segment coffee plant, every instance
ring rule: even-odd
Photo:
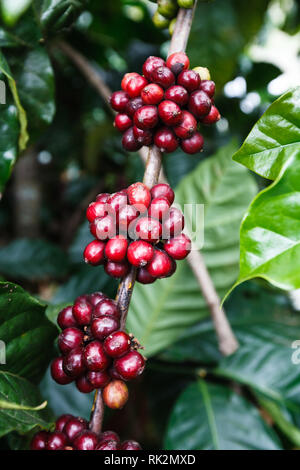
[[[299,30],[300,7],[295,0],[214,1],[188,0],[115,0],[103,3],[96,0],[17,1],[0,0],[0,227],[0,448],[4,450],[100,450],[109,451],[152,450],[284,450],[300,448],[300,313],[300,91],[295,74],[288,74],[299,66],[299,49],[293,44]],[[274,53],[275,34],[279,35],[285,48]]]

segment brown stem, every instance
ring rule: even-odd
[[[95,393],[94,401],[91,413],[91,416],[89,426],[90,430],[94,432],[98,435],[101,433],[104,414],[104,406],[101,389],[97,389]]]

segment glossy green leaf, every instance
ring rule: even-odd
[[[59,31],[64,28],[70,27],[74,22],[77,18],[81,12],[86,2],[85,0],[34,0],[34,6],[39,17],[39,20],[43,29],[47,30],[47,32],[54,33]]]
[[[232,162],[231,156],[236,146],[231,144],[224,147],[214,156],[199,164],[196,169],[182,180],[176,191],[176,201],[182,206],[186,203],[193,203],[204,204],[205,218],[205,242],[202,252],[205,258],[206,263],[219,294],[223,295],[226,288],[237,275],[237,265],[239,257],[239,225],[248,204],[256,192],[256,185],[251,175],[241,166]],[[201,294],[199,286],[186,261],[182,261],[177,263],[177,271],[171,278],[160,280],[153,284],[145,286],[137,284],[134,290],[128,318],[128,329],[133,332],[143,345],[147,356],[155,354],[174,342],[187,327],[198,322],[209,314],[204,300]],[[186,217],[187,226],[190,222]]]
[[[265,424],[256,408],[249,402],[226,386],[209,384],[201,379],[187,387],[177,401],[171,415],[165,438],[165,449],[180,450],[281,450],[281,444],[275,432]]]
[[[1,105],[0,122],[0,131],[1,135],[0,144],[0,200],[2,195],[5,185],[9,178],[14,164],[17,158],[18,152],[19,130],[20,130],[17,110],[14,105],[9,105],[7,106]]]
[[[274,180],[279,176],[285,163],[292,157],[299,154],[300,142],[300,87],[296,87],[283,95],[274,102],[267,110],[255,125],[242,146],[234,156],[234,160],[242,164],[263,177]]]

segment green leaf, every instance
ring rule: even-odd
[[[0,249],[0,272],[8,277],[13,278],[31,280],[37,280],[46,279],[50,277],[56,278],[60,278],[66,274],[69,266],[68,257],[58,246],[46,241],[38,239],[25,239],[17,239]]]
[[[12,431],[16,431],[23,434],[33,429],[37,426],[44,428],[49,428],[51,424],[49,412],[45,410],[33,410],[39,406],[42,400],[37,388],[25,379],[6,371],[0,371],[0,437]],[[16,408],[16,404],[21,408]],[[4,407],[1,406],[4,401]]]
[[[83,262],[83,253],[85,246],[93,240],[93,238],[90,232],[89,228],[89,224],[85,221],[79,228],[69,249],[69,256],[71,260],[74,264],[78,264]]]
[[[264,423],[257,409],[248,401],[225,386],[209,384],[201,379],[187,387],[177,401],[171,415],[165,438],[165,449],[186,450],[278,450],[282,448],[276,433]]]
[[[279,176],[285,163],[292,157],[299,154],[300,140],[300,87],[296,87],[283,95],[272,104],[255,125],[242,146],[234,156],[234,160],[242,164],[263,177],[274,180]]]
[[[204,204],[205,212],[205,242],[202,252],[215,285],[220,295],[224,293],[231,280],[236,278],[237,274],[239,254],[239,226],[246,208],[256,191],[256,185],[249,172],[233,162],[231,156],[235,148],[233,143],[222,148],[216,155],[199,164],[196,169],[182,180],[176,192],[176,202],[180,203],[182,207],[186,203],[193,203]],[[200,321],[208,315],[208,310],[205,302],[201,294],[199,286],[186,261],[182,261],[177,263],[177,270],[171,278],[160,280],[153,284],[145,286],[137,284],[133,293],[127,325],[143,345],[147,356],[154,355],[174,342],[186,328]],[[186,222],[189,226],[189,220],[186,216]]]
[[[15,284],[0,282],[0,338],[4,343],[6,347],[6,370],[32,380],[36,380],[40,378],[48,365],[53,353],[53,343],[58,331],[49,321],[45,315],[45,306],[30,295],[20,287]]]
[[[2,5],[2,15],[5,22],[10,26],[14,25],[30,5],[32,0],[22,0],[16,1],[6,0],[2,0],[1,7]]]
[[[5,185],[9,178],[14,164],[17,158],[18,152],[19,130],[20,130],[18,116],[16,107],[12,105],[5,106],[1,104],[0,123],[0,131],[1,135],[0,146],[0,200],[5,186]]]
[[[64,28],[70,27],[78,17],[87,1],[83,0],[34,0],[34,5],[39,17],[40,22],[43,29],[47,30],[47,32],[56,33]]]

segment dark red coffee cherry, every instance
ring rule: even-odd
[[[162,227],[159,221],[155,219],[148,217],[141,217],[137,222],[136,224],[135,231],[136,236],[142,240],[148,241],[154,243],[156,243],[161,237],[162,231]]]
[[[107,215],[107,206],[106,202],[100,201],[95,201],[91,203],[90,203],[87,209],[86,214],[86,218],[87,218],[89,222],[93,222],[96,218],[101,218]]]
[[[131,351],[119,358],[114,361],[114,366],[116,370],[124,380],[130,380],[134,379],[139,376],[143,372],[145,365],[145,361],[143,357],[139,352],[135,351]]]
[[[159,85],[163,88],[166,89],[173,85],[175,82],[175,76],[171,70],[168,67],[162,66],[153,70],[151,74],[151,80],[155,83]]]
[[[109,365],[110,361],[105,353],[103,345],[100,341],[96,340],[91,342],[84,348],[83,355],[84,362],[89,371],[102,371],[106,369]]]
[[[118,112],[124,112],[127,104],[128,104],[129,100],[129,95],[124,91],[116,91],[111,95],[110,100],[110,104],[113,109]]]
[[[135,139],[132,126],[129,129],[124,132],[122,139],[122,144],[125,149],[125,150],[134,152],[140,149],[142,145]]]
[[[128,264],[126,261],[120,262],[107,261],[105,264],[104,268],[106,273],[110,276],[116,278],[121,278],[125,276],[128,272],[129,268]]]
[[[134,122],[137,127],[144,130],[152,129],[153,128],[157,125],[158,121],[158,111],[156,106],[149,105],[145,105],[138,109],[134,115]]]
[[[95,306],[101,301],[108,298],[107,297],[107,296],[101,292],[97,292],[90,294],[88,297],[88,301],[94,306]]]
[[[133,184],[128,188],[128,197],[130,204],[140,211],[144,208],[146,209],[149,207],[151,200],[151,195],[149,190],[147,186],[142,183],[138,182]]]
[[[199,132],[195,132],[192,137],[189,138],[181,141],[181,147],[184,152],[190,154],[194,154],[199,152],[203,149],[204,141],[203,137]]]
[[[119,323],[117,319],[115,317],[107,315],[103,315],[98,318],[96,318],[92,321],[91,328],[91,332],[93,336],[97,339],[103,340],[104,339],[113,332],[119,328]]]
[[[141,97],[143,101],[146,105],[157,105],[163,99],[164,95],[164,90],[158,85],[153,83],[149,83],[141,92]]]
[[[93,432],[91,431],[85,430],[76,437],[74,441],[74,447],[78,450],[86,450],[84,451],[91,450],[95,450],[96,447],[98,443],[98,439],[97,435]]]
[[[184,229],[184,225],[185,225],[183,213],[178,209],[172,206],[169,212],[169,216],[164,220],[162,228],[162,238],[165,239],[179,235],[182,230]]]
[[[30,447],[31,450],[46,450],[47,443],[49,435],[50,435],[48,432],[44,431],[40,431],[33,436]]]
[[[103,241],[97,240],[93,240],[93,241],[89,243],[86,247],[84,251],[84,262],[95,266],[102,264],[104,260],[104,254],[105,244]]]
[[[101,301],[95,306],[95,308],[93,314],[93,318],[96,318],[104,316],[102,315],[107,315],[115,317],[118,319],[120,316],[120,312],[115,301],[111,299],[105,299]]]
[[[108,210],[111,214],[115,215],[120,209],[122,207],[126,205],[128,201],[127,200],[127,195],[125,191],[118,191],[120,192],[113,193],[109,198],[107,202],[109,206]]]
[[[100,440],[110,440],[114,441],[118,443],[120,442],[120,439],[117,433],[113,431],[105,431],[100,434]]]
[[[113,358],[119,357],[123,355],[130,350],[131,342],[129,335],[123,331],[116,331],[106,338],[104,342],[104,350],[108,356],[112,357]]]
[[[134,125],[133,128],[133,132],[135,137],[138,142],[144,146],[149,146],[152,144],[153,140],[153,132],[150,130],[145,130],[141,129]]]
[[[129,102],[126,107],[125,113],[131,117],[132,118],[137,110],[144,105],[143,101],[141,97],[137,97],[129,101]]]
[[[161,278],[168,277],[173,267],[172,261],[168,254],[163,250],[155,249],[155,253],[154,256],[146,268],[148,272],[152,277],[157,278]]]
[[[76,386],[78,390],[82,393],[90,393],[94,390],[94,386],[91,384],[86,375],[84,375],[76,379]]]
[[[118,215],[118,223],[120,231],[127,233],[128,228],[131,223],[132,222],[139,216],[139,212],[135,207],[131,205],[128,205],[121,208]],[[141,132],[145,132],[147,131],[143,131]]]
[[[62,414],[56,421],[55,430],[62,432],[63,432],[64,428],[64,427],[69,420],[73,418],[73,416],[69,414]]]
[[[210,112],[201,120],[202,123],[206,125],[212,125],[219,121],[221,116],[217,108],[213,105],[211,108]]]
[[[178,52],[171,54],[168,58],[166,63],[167,67],[169,67],[175,75],[177,75],[184,70],[188,70],[190,63],[188,56],[183,52]]]
[[[88,428],[88,423],[85,419],[81,418],[72,417],[66,424],[63,431],[67,438],[70,443],[73,443],[74,440],[80,433]]]
[[[130,97],[132,99],[137,97],[140,96],[141,92],[143,89],[148,83],[147,79],[140,75],[136,75],[138,76],[131,77],[128,82],[126,87],[126,91]]]
[[[58,346],[62,354],[66,354],[72,350],[73,349],[81,345],[83,340],[84,335],[82,331],[77,328],[73,327],[71,327],[63,330],[60,334],[58,338]]]
[[[146,79],[151,80],[152,76],[152,73],[156,68],[165,66],[165,62],[162,58],[154,56],[149,56],[145,62],[143,66],[143,73],[146,78]]]
[[[202,118],[208,114],[210,110],[212,105],[211,100],[206,93],[201,90],[198,90],[193,92],[190,96],[189,103],[188,108],[189,106],[189,111],[197,118]]]
[[[151,203],[148,211],[148,215],[153,218],[155,218],[161,221],[166,214],[168,214],[170,208],[170,204],[167,198],[162,196],[160,197],[154,198]]]
[[[131,73],[126,73],[123,78],[121,83],[121,87],[125,92],[127,87],[127,86],[130,80],[135,77],[139,76],[139,74],[135,72],[129,72]]]
[[[211,80],[202,80],[199,87],[200,89],[201,90],[205,92],[210,98],[214,98],[213,97],[215,93],[215,83]]]
[[[171,238],[171,239],[166,241],[164,245],[164,249],[173,259],[178,260],[184,259],[190,253],[191,249],[191,241],[186,235],[182,233],[175,238]]]
[[[140,445],[137,441],[131,440],[127,440],[122,443],[120,447],[120,450],[142,450],[141,446]]]
[[[153,283],[156,279],[155,277],[151,276],[145,267],[141,267],[143,268],[138,269],[137,276],[137,281],[143,284],[149,284]]]
[[[109,376],[110,374],[111,379],[116,380],[122,380],[122,378],[119,373],[115,370],[114,366],[113,366],[108,370]]]
[[[123,132],[125,131],[132,126],[133,123],[131,118],[126,114],[119,113],[115,118],[114,122],[114,126],[118,131]]]
[[[177,264],[175,260],[173,258],[169,258],[171,259],[171,268],[167,276],[165,276],[166,278],[170,277],[175,273],[177,268]]]
[[[80,326],[88,325],[90,323],[92,315],[93,307],[87,300],[83,300],[79,299],[80,300],[76,300],[73,306],[72,312],[75,319]]]
[[[61,329],[63,329],[71,327],[75,327],[78,325],[77,324],[72,312],[72,306],[68,306],[62,310],[61,311],[58,316],[57,321],[57,322]]]
[[[106,216],[102,218],[97,218],[94,222],[95,226],[95,230],[96,236],[99,240],[104,241],[116,235],[116,218],[112,214]],[[100,244],[98,247],[99,253],[100,251]],[[96,247],[95,250],[97,252]],[[100,253],[99,256],[100,258]]]
[[[142,240],[138,240],[131,243],[128,248],[127,257],[130,264],[137,267],[141,267],[146,265],[152,258],[154,254],[154,249],[152,245],[146,241]]]
[[[87,378],[88,380],[92,385],[96,389],[105,387],[110,381],[111,379],[110,375],[105,371],[89,371],[87,374]]]
[[[188,102],[189,98],[189,94],[185,88],[179,85],[174,85],[172,86],[166,90],[165,95],[165,99],[173,101],[181,107],[185,106]]]
[[[155,133],[154,140],[155,145],[163,152],[170,153],[176,150],[178,146],[178,142],[176,136],[173,132],[172,130],[167,127],[162,127]]]
[[[182,118],[182,113],[181,109],[175,102],[168,100],[164,100],[159,104],[158,109],[159,116],[165,125],[170,126],[175,126],[179,124],[181,122]]]
[[[171,185],[169,185],[165,183],[159,183],[152,187],[151,192],[152,199],[153,199],[161,197],[165,197],[169,201],[170,205],[174,202],[175,196],[174,192],[170,186]]]
[[[64,433],[63,433],[59,431],[55,431],[49,435],[46,447],[46,450],[63,450],[63,449],[67,444],[67,439]]]
[[[194,134],[197,129],[197,122],[194,116],[189,112],[184,110],[182,113],[183,117],[181,123],[173,128],[174,133],[181,139],[185,139],[189,138]]]
[[[65,385],[71,383],[73,379],[67,375],[63,369],[63,357],[57,357],[52,361],[51,366],[51,375],[54,380],[61,385]]]
[[[110,408],[115,409],[119,409],[123,408],[127,401],[129,396],[128,389],[125,383],[121,380],[112,380],[103,390],[103,400],[106,405]],[[120,358],[116,360],[123,359]]]
[[[119,450],[119,446],[117,442],[114,440],[101,440],[97,446],[95,450]]]
[[[82,348],[78,347],[69,352],[64,358],[63,361],[63,369],[67,375],[71,377],[76,378],[83,374],[84,373],[86,368],[85,365],[83,357],[83,353]]]
[[[201,81],[199,74],[195,72],[192,70],[185,70],[181,72],[177,78],[177,84],[182,86],[190,93],[198,89]]]
[[[107,258],[111,261],[119,262],[124,260],[126,257],[128,242],[126,238],[122,235],[116,235],[116,236],[110,239],[107,243],[105,249],[105,254]]]

